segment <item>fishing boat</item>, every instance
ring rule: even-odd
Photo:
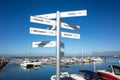
[[[114,65],[110,65],[108,70],[98,70],[97,72],[101,77],[101,79],[110,80],[120,80],[120,66]]]

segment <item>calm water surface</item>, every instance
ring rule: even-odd
[[[0,72],[0,80],[50,80],[50,77],[55,74],[56,74],[56,67],[54,66],[47,65],[43,65],[40,67],[36,67],[33,69],[26,69],[23,67],[22,69],[21,67],[17,65],[12,62],[10,62],[10,63],[6,65],[7,66],[3,68]],[[62,67],[61,69],[62,71],[66,71],[70,73],[78,73],[79,70],[83,70],[85,69],[94,71],[92,70],[94,70],[93,68],[93,64],[92,62],[88,64],[82,64],[82,63],[70,65],[69,67]],[[104,59],[104,61],[100,63],[96,63],[96,68],[97,70],[102,69],[107,69],[109,65],[118,65],[118,60],[119,62],[120,58],[106,58],[108,59]]]

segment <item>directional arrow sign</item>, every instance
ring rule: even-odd
[[[47,19],[46,18],[38,17],[40,18],[33,16],[30,17],[30,22],[38,23],[43,24],[49,25],[56,26],[56,21]],[[81,28],[78,26],[65,23],[61,22],[61,27],[64,28],[68,29],[77,30]]]
[[[51,25],[55,25],[55,21],[54,20],[50,20],[45,18],[39,17],[39,18],[34,16],[30,16],[30,22],[38,23],[42,24]]]
[[[34,34],[43,35],[51,36],[55,36],[56,33],[54,32],[56,31],[50,30],[45,29],[37,28],[30,27],[30,34]]]
[[[55,36],[56,36],[56,31],[52,30],[48,30],[39,28],[36,28],[30,27],[30,34],[35,34],[42,35]],[[80,34],[73,33],[65,32],[61,32],[61,37],[72,38],[76,39],[80,39]]]
[[[32,42],[32,46],[33,48],[44,47],[55,47],[56,45],[56,41],[42,41],[38,42]]]
[[[78,26],[74,25],[61,22],[61,27],[64,28],[74,30],[79,30],[80,28],[80,26]]]
[[[87,10],[79,10],[77,11],[73,11],[61,12],[60,16],[63,17],[70,17],[83,16],[87,16]]]
[[[38,15],[33,15],[36,17],[42,17],[48,19],[56,18],[56,13],[52,13],[48,14]]]
[[[62,12],[60,13],[60,17],[69,17],[82,16],[87,16],[87,10],[78,10],[76,11],[72,11]],[[49,19],[54,18],[56,18],[56,13],[51,13],[49,14],[38,15],[34,15],[37,17],[41,17]]]
[[[55,47],[56,45],[56,41],[41,41],[37,42],[32,42],[32,46],[33,48],[44,47]],[[64,43],[61,42],[61,47],[64,48]]]
[[[61,36],[67,38],[69,38],[80,39],[80,34],[73,33],[65,32],[61,32]]]

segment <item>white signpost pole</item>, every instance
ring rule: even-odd
[[[56,32],[56,69],[57,67],[56,72],[56,76],[57,80],[60,80],[60,41],[61,33],[60,26],[61,28],[60,17],[60,12],[58,10],[56,14],[57,16],[56,20],[57,18],[56,23],[56,27],[57,25]]]

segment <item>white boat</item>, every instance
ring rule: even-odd
[[[94,58],[92,58],[90,59],[94,62],[102,62],[104,60],[102,58],[98,57]]]
[[[60,78],[64,80],[86,80],[81,76],[83,75],[75,74],[70,74],[67,72],[61,72],[60,74]],[[51,78],[51,80],[56,80],[56,75],[53,75]]]
[[[31,64],[30,61],[25,61],[27,60],[23,61],[20,63],[20,66],[26,67],[29,66],[33,66],[32,62]]]
[[[35,60],[37,61],[32,61],[33,65],[35,66],[39,66],[43,63],[41,61]]]
[[[20,66],[20,68],[26,71],[28,71],[32,69],[38,70],[38,69],[42,67],[38,66],[32,66],[32,67]]]
[[[40,61],[33,61],[25,60],[21,62],[20,65],[21,66],[27,67],[32,66],[38,66],[42,64]]]

